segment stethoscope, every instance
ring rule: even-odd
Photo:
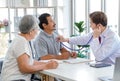
[[[72,51],[78,51],[83,49],[85,47],[81,47],[80,49],[74,49],[67,46],[61,42],[60,43],[60,44]],[[93,38],[93,34],[88,41],[85,45],[88,45],[92,39]]]

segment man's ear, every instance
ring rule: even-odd
[[[32,32],[32,31],[30,31],[29,33],[31,36]]]
[[[41,25],[45,28],[46,28],[46,24],[44,23]]]

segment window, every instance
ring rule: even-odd
[[[75,21],[77,22],[81,21],[85,21],[85,0],[75,0]]]
[[[18,27],[20,19],[26,14],[28,14],[38,17],[40,14],[45,13],[50,13],[53,17],[54,18],[56,11],[55,13],[55,8],[57,8],[53,6],[53,1],[49,0],[16,0],[18,1],[14,0],[2,0],[0,4],[0,11],[1,9],[0,18],[0,50],[1,48],[0,55],[0,59],[2,56],[3,58],[5,54],[9,45],[9,41],[12,40],[19,31],[18,32]],[[6,26],[3,26],[4,21],[6,21],[10,24]],[[16,5],[16,3],[19,3],[19,5]]]
[[[106,0],[106,12],[108,19],[108,26],[117,33],[118,33],[118,12],[119,8],[118,10],[119,7],[119,3],[118,5],[119,1],[120,0]],[[110,6],[113,5],[115,6]],[[119,21],[119,23],[120,23],[120,22]]]
[[[90,0],[90,13],[94,12],[95,11],[101,11],[101,0]]]
[[[7,33],[9,33],[9,29],[8,25],[5,25],[4,21],[6,20],[8,24],[8,9],[6,8],[0,8],[1,11],[0,16],[0,47],[1,51],[0,52],[0,57],[3,57],[3,53],[4,55],[7,49],[8,45],[9,34]]]

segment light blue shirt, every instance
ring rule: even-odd
[[[54,32],[54,33],[50,35],[43,31],[40,32],[40,33],[34,41],[34,43],[33,41],[34,47],[36,52],[35,59],[39,59],[41,57],[49,54],[58,55],[59,55],[61,49],[63,48],[60,44],[60,42],[57,42],[56,39],[58,35]]]
[[[100,34],[101,39],[101,43],[99,43],[99,39],[97,38],[92,38],[92,33],[87,34],[89,35],[84,36],[80,36],[69,38],[69,43],[71,44],[82,45],[86,45],[88,43],[90,46],[95,57],[96,61],[100,61],[102,62],[114,64],[115,62],[116,57],[120,56],[120,37],[110,29],[108,28],[107,27],[101,35]]]

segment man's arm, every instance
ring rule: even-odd
[[[56,56],[52,54],[48,54],[39,58],[41,59],[39,60],[47,60],[52,59],[56,59]]]
[[[43,60],[56,59],[60,60],[65,59],[69,59],[67,58],[72,57],[76,58],[77,56],[78,55],[74,52],[71,52],[71,53],[64,48],[63,48],[59,51],[61,51],[61,54],[59,55],[55,54],[57,55],[53,54],[47,54],[43,56],[40,57],[40,60]]]
[[[67,52],[65,52],[60,55],[56,55],[50,54],[40,57],[41,60],[45,60],[54,59],[62,60],[63,59],[68,59],[69,57],[69,53]]]
[[[70,57],[76,58],[77,57],[77,53],[75,52],[71,52],[64,48],[62,48],[61,51],[61,55],[62,55],[64,59],[68,59]]]
[[[60,55],[56,54],[57,55],[53,54],[48,54],[44,56],[43,56],[39,59],[43,60],[54,59],[62,60],[63,59],[68,59],[70,56],[70,52],[68,51],[64,48],[63,48],[60,50],[61,54]]]

